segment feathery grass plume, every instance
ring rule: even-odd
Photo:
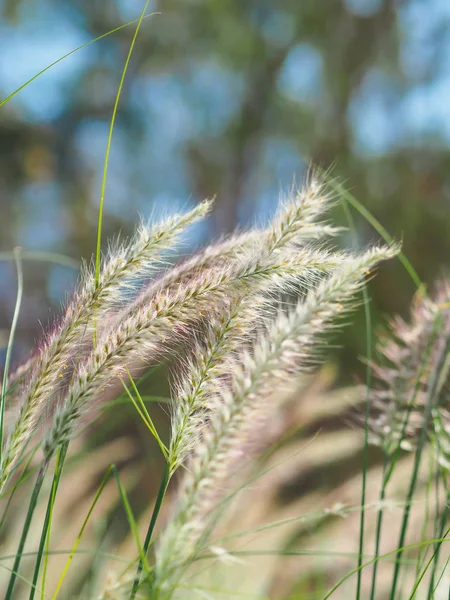
[[[303,278],[306,283],[311,283],[321,275],[346,262],[349,258],[345,254],[301,246],[295,252],[291,245],[296,239],[296,233],[305,229],[303,220],[309,225],[329,205],[330,199],[321,193],[323,188],[313,181],[308,189],[279,213],[274,226],[266,232],[256,250],[242,250],[239,260],[216,267],[201,270],[197,275],[183,280],[176,285],[162,288],[160,294],[154,294],[152,286],[141,294],[122,315],[117,329],[110,329],[78,372],[76,384],[69,389],[64,407],[57,414],[52,430],[46,437],[44,444],[46,454],[52,454],[57,446],[72,435],[74,424],[87,400],[109,380],[121,374],[124,368],[124,361],[142,356],[145,345],[148,358],[161,351],[164,341],[177,330],[182,330],[209,312],[213,303],[228,302],[231,294],[268,289],[275,285],[279,291],[288,290],[292,287],[293,282]]]
[[[301,210],[293,211],[294,202],[277,216],[275,228],[266,232],[256,250],[243,251],[239,260],[216,267],[201,270],[198,274],[174,286],[163,288],[159,294],[149,294],[144,291],[121,318],[117,328],[111,329],[102,336],[87,361],[80,366],[75,383],[69,388],[64,405],[56,416],[53,428],[46,438],[44,445],[46,454],[52,454],[57,446],[72,435],[74,425],[88,399],[111,379],[123,373],[125,362],[143,355],[144,347],[147,360],[161,351],[168,336],[185,329],[190,324],[209,313],[212,304],[230,301],[230,294],[271,289],[274,285],[280,291],[290,290],[294,281],[303,278],[306,283],[314,282],[321,274],[328,272],[348,260],[348,256],[341,253],[305,247],[294,250],[290,244],[296,239],[295,234],[303,229],[302,215],[310,222],[328,205],[329,199],[319,193],[322,189],[317,185],[313,185],[312,190],[300,197]],[[317,203],[312,209],[314,197]]]
[[[372,443],[381,446],[388,456],[400,445],[403,449],[412,450],[419,431],[424,427],[429,428],[432,424],[423,422],[424,406],[430,401],[435,408],[447,404],[449,389],[450,354],[446,351],[450,344],[450,282],[440,280],[433,297],[426,297],[420,291],[416,294],[411,311],[411,318],[409,323],[398,317],[390,322],[390,331],[385,335],[380,337],[378,352],[388,360],[384,365],[372,364],[372,370],[379,383],[371,391],[372,417],[370,421]],[[444,360],[438,360],[443,351],[446,355]],[[436,378],[436,384],[432,389],[430,382]],[[434,397],[429,399],[430,391]]]
[[[249,443],[262,433],[260,424],[273,406],[273,392],[281,386],[291,386],[298,373],[309,369],[317,359],[318,343],[322,334],[334,326],[334,320],[352,307],[349,301],[362,285],[365,273],[370,270],[380,261],[393,257],[399,251],[397,246],[371,249],[359,257],[348,260],[326,279],[288,314],[281,314],[268,328],[266,335],[262,336],[250,347],[243,349],[230,367],[230,383],[225,385],[209,400],[210,412],[209,423],[203,428],[201,441],[196,446],[180,491],[177,510],[164,531],[157,549],[154,576],[155,597],[161,600],[170,598],[183,572],[198,551],[198,544],[216,503],[217,495]]]
[[[161,293],[132,313],[116,328],[100,336],[89,357],[77,369],[73,382],[69,387],[62,407],[58,410],[53,424],[43,443],[44,452],[49,458],[59,445],[69,441],[72,436],[76,423],[88,401],[110,380],[125,374],[127,364],[136,359],[149,360],[162,351],[169,335],[180,334],[195,322],[211,313],[211,305],[229,301],[233,294],[241,294],[250,290],[269,289],[275,283],[279,290],[288,290],[299,277],[316,278],[319,273],[325,273],[348,261],[348,255],[314,250],[305,248],[286,256],[281,252],[269,257],[251,257],[243,264],[238,263],[219,269],[210,269],[200,273],[197,277],[184,286],[179,286],[174,293]]]
[[[212,313],[212,320],[203,340],[195,343],[192,353],[192,357],[187,363],[184,376],[178,381],[171,423],[171,438],[168,457],[169,479],[180,465],[181,466],[199,438],[200,432],[208,414],[206,401],[211,392],[211,384],[220,385],[219,381],[228,371],[229,356],[237,349],[238,345],[245,343],[257,318],[262,316],[265,299],[262,295],[252,295],[244,299],[240,297],[225,310],[217,314]]]
[[[325,183],[316,176],[312,176],[309,184],[297,190],[293,188],[281,205],[271,227],[268,238],[273,250],[290,243],[296,244],[329,236],[337,235],[343,229],[330,226],[318,220],[325,212],[329,210],[333,202],[333,198],[330,192],[326,190]]]
[[[196,361],[191,363],[186,379],[180,383],[180,388],[176,401],[176,407],[172,422],[172,434],[169,457],[170,471],[171,475],[183,461],[189,449],[193,445],[205,416],[202,403],[203,399],[210,391],[207,384],[215,376],[214,371],[223,373],[226,369],[222,360],[238,343],[235,334],[245,331],[258,314],[256,309],[258,305],[263,306],[264,300],[262,296],[257,296],[244,303],[241,297],[232,308],[225,310],[225,315],[219,315],[208,336],[208,342],[204,345],[196,348]],[[268,256],[291,244],[299,246],[306,241],[331,234],[335,234],[338,230],[317,222],[331,203],[331,197],[325,193],[324,186],[319,180],[313,178],[308,186],[296,191],[292,189],[287,201],[279,209],[269,229],[262,231],[256,241],[254,234],[245,238],[242,243],[249,245],[259,241],[259,249],[262,254]],[[234,250],[234,246],[225,246],[224,251]],[[223,255],[219,247],[219,253],[215,255],[215,260]],[[207,252],[206,259],[211,255]]]
[[[319,240],[325,237],[336,235],[343,229],[330,226],[319,219],[331,207],[333,200],[330,193],[326,193],[325,185],[319,177],[314,175],[304,187],[298,190],[292,188],[287,200],[282,202],[276,216],[269,228],[261,230],[256,229],[227,238],[221,242],[208,246],[196,255],[174,267],[142,291],[133,303],[120,313],[118,320],[122,320],[124,316],[150,300],[154,294],[171,286],[185,284],[204,269],[221,267],[231,262],[244,262],[250,254],[259,253],[264,256],[290,245],[298,248],[313,240]]]
[[[92,332],[96,322],[117,300],[119,291],[124,282],[152,271],[162,251],[170,247],[175,240],[186,227],[204,216],[211,209],[212,201],[205,201],[186,214],[175,215],[150,228],[142,226],[129,244],[117,247],[103,265],[98,283],[90,272],[85,272],[81,286],[68,306],[60,324],[51,335],[38,355],[30,378],[24,387],[22,396],[19,400],[20,407],[17,419],[10,432],[2,457],[0,475],[0,491],[4,486],[26,443],[32,434],[39,416],[58,387],[59,380],[64,377],[64,370],[79,357],[80,348],[88,333]]]

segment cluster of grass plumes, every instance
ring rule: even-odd
[[[367,423],[371,441],[383,450],[384,462],[380,499],[384,503],[389,482],[395,482],[399,462],[407,452],[411,465],[405,493],[403,514],[397,544],[397,559],[393,572],[390,600],[397,598],[403,554],[408,534],[412,528],[410,524],[413,505],[421,485],[426,482],[428,493],[433,489],[433,510],[427,506],[422,528],[413,532],[416,543],[426,544],[429,536],[434,537],[433,552],[429,560],[425,562],[426,550],[419,552],[412,598],[425,576],[429,574],[427,598],[434,598],[441,578],[438,571],[441,546],[449,532],[447,528],[450,502],[450,489],[447,482],[450,463],[450,424],[448,400],[449,396],[450,338],[450,286],[447,279],[437,282],[433,295],[429,296],[421,285],[412,304],[409,322],[399,317],[392,320],[387,332],[381,334],[378,345],[379,363],[371,362],[369,366],[375,382],[366,391],[371,413]],[[375,559],[379,557],[383,515],[380,508],[376,528]],[[377,562],[374,563],[371,598],[375,598]],[[419,532],[422,542],[417,542]],[[441,565],[443,574],[447,567]]]
[[[269,415],[277,409],[280,390],[291,390],[300,374],[307,372],[320,361],[324,335],[354,306],[356,293],[379,262],[397,254],[398,246],[376,247],[355,255],[330,248],[328,238],[339,231],[321,220],[333,201],[321,180],[313,177],[305,188],[293,190],[267,229],[255,230],[221,241],[142,285],[142,281],[161,267],[160,254],[169,248],[185,227],[206,214],[212,204],[206,201],[187,214],[178,215],[151,227],[143,226],[131,241],[111,249],[98,274],[85,269],[78,289],[58,325],[41,346],[13,396],[18,415],[7,432],[0,463],[0,486],[5,490],[31,439],[40,439],[42,459],[5,598],[12,597],[32,515],[52,458],[58,456],[52,494],[56,494],[67,448],[82,423],[97,406],[104,388],[120,380],[129,380],[138,396],[137,407],[157,440],[166,461],[166,468],[145,541],[141,545],[137,569],[121,577],[114,593],[133,598],[145,588],[150,598],[171,599],[187,568],[206,544],[227,479],[248,451],[255,449]],[[138,364],[155,363],[181,342],[192,350],[184,360],[176,383],[171,418],[171,439],[166,443],[160,438],[142,402],[129,372]],[[176,507],[157,544],[152,566],[147,556],[159,510],[172,476],[182,466],[188,467],[181,480]],[[32,583],[36,589],[49,524],[45,521]],[[286,297],[298,299],[286,305]]]
[[[380,445],[389,456],[399,447],[406,450],[414,450],[420,433],[424,428],[430,438],[433,434],[433,419],[430,418],[436,411],[444,415],[448,409],[449,379],[450,317],[450,286],[448,281],[442,280],[436,284],[435,292],[431,297],[426,295],[423,290],[417,292],[411,307],[410,322],[398,317],[391,320],[389,330],[379,337],[378,352],[384,359],[382,364],[372,363],[371,368],[378,383],[370,390],[373,415],[371,420],[372,440],[375,444]]]

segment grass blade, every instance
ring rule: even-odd
[[[104,38],[139,21],[139,19],[136,19],[111,30],[85,43],[70,51],[44,68],[32,77],[1,101],[0,102],[0,107],[1,107],[11,100],[21,91],[43,74],[61,62],[75,53]],[[159,13],[151,13],[143,16],[147,18]]]
[[[12,349],[20,310],[23,293],[23,276],[20,249],[16,248],[14,252],[17,274],[17,293],[15,306],[8,343],[7,348],[3,377],[3,381],[1,390],[0,407],[0,460],[2,455],[4,428],[4,420],[5,404],[8,382],[8,375],[11,358]]]
[[[45,599],[45,583],[47,570],[49,546],[50,542],[50,533],[53,511],[56,495],[62,472],[64,462],[67,451],[67,444],[59,449],[57,455],[54,475],[52,485],[42,529],[40,541],[36,557],[35,569],[34,569],[32,585],[30,592],[29,600],[33,600],[36,591],[41,562],[45,547],[44,570],[41,589],[41,600]]]
[[[122,384],[125,390],[136,409],[141,418],[157,442],[166,461],[168,457],[168,449],[162,441],[152,420],[142,399],[131,375],[127,368],[127,372],[134,391],[137,397],[137,401],[126,385],[122,381]]]
[[[24,548],[31,524],[34,513],[42,486],[48,467],[48,462],[44,461],[41,466],[32,492],[26,517],[22,531],[16,555],[4,600],[11,600],[23,553]]]
[[[97,233],[97,240],[95,264],[95,273],[96,283],[98,286],[100,271],[101,243],[102,232],[103,214],[109,160],[112,138],[118,106],[126,74],[131,57],[141,25],[144,19],[149,2],[149,0],[146,0],[143,10],[138,20],[122,73],[117,92],[113,109],[109,130],[106,149],[101,187],[101,192],[99,206]]]
[[[158,493],[146,536],[143,547],[144,554],[147,555],[148,549],[149,549],[153,533],[156,523],[168,486],[170,474],[169,465],[166,465],[163,475]],[[131,594],[130,600],[134,600],[139,587],[141,575],[143,568],[143,564],[141,560],[138,565],[136,575]]]
[[[361,215],[377,232],[384,240],[385,242],[389,244],[393,242],[393,238],[383,226],[366,207],[365,207],[347,190],[336,180],[330,180],[330,185],[332,186],[342,199],[346,200],[350,205],[358,211]],[[398,257],[400,261],[418,289],[421,290],[425,293],[425,286],[410,261],[403,252],[399,252]]]

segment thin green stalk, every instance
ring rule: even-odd
[[[143,547],[141,543],[137,524],[132,511],[125,489],[120,479],[119,473],[115,465],[111,465],[111,470],[114,476],[119,492],[121,499],[127,518],[129,526],[139,552],[140,559],[147,573],[151,570]]]
[[[409,520],[411,505],[417,482],[423,449],[427,438],[427,425],[430,419],[432,413],[434,392],[436,387],[441,366],[448,350],[448,342],[447,340],[440,353],[431,377],[427,402],[424,412],[423,421],[423,426],[421,430],[416,451],[414,464],[407,495],[406,503],[403,515],[398,546],[401,549],[404,545]],[[400,567],[400,563],[398,561],[394,568],[393,580],[391,589],[390,600],[396,600],[396,592]],[[435,320],[435,325],[438,326],[442,321],[439,314]],[[399,551],[399,559],[401,559],[403,550]]]
[[[31,524],[34,513],[42,486],[48,467],[49,462],[45,459],[42,463],[32,492],[26,517],[22,531],[14,563],[5,596],[4,600],[11,600],[23,553],[24,548]]]
[[[168,457],[168,450],[160,437],[142,398],[134,381],[128,369],[126,369],[130,381],[133,389],[136,395],[136,399],[122,380],[122,384],[127,394],[137,411],[139,415],[157,442],[166,461]]]
[[[380,506],[377,512],[376,530],[375,549],[375,558],[379,557],[382,527],[383,518],[384,514],[383,509],[383,503],[385,499],[386,491],[386,474],[388,463],[388,458],[386,454],[385,456],[382,475],[382,482],[379,500]],[[373,565],[370,600],[375,600],[375,594],[378,565],[378,559]]]
[[[329,591],[321,600],[328,600],[334,593],[339,588],[355,574],[359,571],[374,564],[374,562],[397,555],[401,552],[402,553],[406,550],[418,549],[424,546],[450,541],[447,537],[450,532],[450,527],[441,538],[437,538],[406,545],[369,560],[359,567],[352,570],[342,577]],[[395,563],[400,562],[400,558],[396,558]]]
[[[437,544],[435,548],[434,559],[434,563],[430,579],[428,591],[428,598],[432,598],[435,590],[435,580],[438,566],[441,547],[441,544]],[[442,536],[449,517],[450,511],[450,490],[446,484],[445,478],[443,478],[444,484],[447,487],[446,492],[445,507],[441,516],[438,536]]]
[[[104,163],[100,197],[98,218],[97,239],[95,266],[95,278],[96,286],[98,286],[100,274],[101,240],[102,234],[103,213],[108,169],[112,137],[119,102],[124,82],[128,67],[138,34],[150,0],[146,0],[143,10],[138,20],[119,83],[111,118],[108,136]]]
[[[430,456],[430,463],[428,469],[428,475],[425,487],[425,504],[424,517],[421,530],[421,539],[426,539],[426,533],[429,521],[430,515],[430,495],[434,478],[433,458],[434,457]],[[428,548],[419,550],[418,556],[416,562],[416,578],[419,577],[422,568],[428,552]]]
[[[41,561],[45,551],[44,566],[44,570],[41,589],[41,600],[45,599],[45,584],[47,569],[49,545],[50,541],[50,533],[53,511],[56,495],[60,480],[68,446],[68,444],[66,444],[58,449],[56,460],[55,470],[45,516],[42,528],[39,546],[36,556],[35,569],[34,569],[32,585],[30,592],[29,600],[34,600],[39,574]]]
[[[413,600],[414,597],[418,588],[433,560],[435,560],[438,549],[440,546],[442,542],[441,543],[437,545],[437,547],[425,566],[422,572],[418,578],[417,579],[408,600]],[[428,596],[428,598],[432,599],[432,596]],[[448,530],[446,534],[447,536],[448,532]]]
[[[51,497],[48,534],[46,535],[44,563],[42,579],[42,585],[41,600],[45,600],[45,584],[47,575],[50,552],[51,526],[53,515],[53,510],[56,498],[56,494],[58,489],[68,449],[68,444],[64,444],[64,446],[59,448],[56,459],[56,480],[52,482]]]
[[[365,207],[347,190],[336,180],[330,180],[330,185],[335,189],[337,193],[359,212],[364,219],[371,225],[384,240],[385,242],[389,244],[393,242],[393,238],[383,226],[366,207]],[[409,260],[403,252],[398,252],[398,258],[418,289],[425,293],[425,288],[424,284]]]
[[[139,18],[119,26],[77,47],[50,64],[28,80],[0,102],[0,108],[13,98],[21,91],[43,74],[58,64],[78,51],[83,49],[92,44],[102,39],[139,21]],[[152,13],[144,16],[145,19],[159,13]]]
[[[448,566],[450,561],[450,557],[448,557],[445,563],[438,580],[436,584],[431,593],[434,594],[435,592],[438,588],[441,582],[444,575],[447,571]],[[432,594],[430,597],[430,595],[426,598],[433,598]],[[436,560],[435,563],[436,565]]]
[[[0,461],[2,455],[4,428],[4,420],[5,404],[8,385],[8,376],[12,350],[22,299],[23,293],[23,275],[20,251],[20,248],[16,248],[14,251],[17,275],[17,291],[16,300],[12,323],[8,342],[4,370],[0,401]]]
[[[156,523],[168,486],[170,475],[169,465],[166,464],[160,485],[160,486],[151,518],[146,536],[143,547],[144,554],[147,555],[148,549],[149,549],[153,533]],[[130,600],[134,600],[140,584],[140,580],[143,567],[142,559],[140,560],[138,566],[130,598]]]
[[[366,499],[367,477],[369,457],[369,430],[370,408],[370,392],[372,377],[371,361],[372,351],[370,301],[366,285],[362,289],[363,295],[365,316],[366,334],[366,356],[367,360],[366,377],[366,390],[365,407],[364,430],[363,465],[362,480],[359,537],[358,567],[362,566],[364,546],[365,524],[365,509]],[[343,198],[343,205],[350,228],[353,232],[356,244],[358,243],[355,225],[352,215],[345,198]],[[357,581],[356,600],[360,600],[361,595],[362,571],[358,570]]]
[[[132,513],[130,505],[124,488],[121,482],[117,469],[115,465],[110,465],[105,474],[99,486],[81,527],[62,572],[51,600],[56,600],[60,591],[69,568],[77,550],[83,534],[90,518],[112,472],[118,487],[119,492],[127,517],[129,525],[138,547],[143,567],[148,571],[150,569],[140,543],[136,522]]]

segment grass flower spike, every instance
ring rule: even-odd
[[[288,314],[281,313],[264,334],[252,346],[241,351],[230,367],[231,381],[209,399],[210,419],[201,432],[202,441],[196,446],[180,491],[177,509],[161,539],[156,555],[155,580],[155,598],[170,598],[185,568],[194,557],[200,540],[216,503],[218,492],[242,456],[244,448],[262,432],[259,424],[274,407],[273,393],[282,385],[289,386],[300,372],[307,370],[317,361],[321,334],[334,325],[334,321],[351,308],[351,299],[361,286],[366,272],[372,269],[378,262],[393,257],[398,251],[397,247],[373,249],[362,256],[348,261],[327,278]]]
[[[92,335],[95,325],[100,322],[103,314],[117,304],[120,297],[118,293],[122,285],[134,277],[146,275],[154,271],[162,252],[170,247],[183,230],[187,226],[205,215],[211,207],[211,202],[205,201],[188,213],[171,217],[153,228],[142,226],[130,243],[114,248],[103,265],[97,285],[93,273],[86,271],[82,278],[82,284],[67,308],[61,322],[47,340],[36,359],[33,370],[24,387],[22,397],[18,400],[19,414],[9,434],[0,465],[0,490],[3,488],[27,441],[33,433],[37,421],[52,397],[56,393],[67,368],[72,366],[83,358],[82,346],[92,341]]]
[[[376,247],[359,254],[338,250],[330,245],[329,238],[340,231],[322,220],[334,201],[322,180],[312,176],[307,186],[291,192],[267,227],[237,234],[205,248],[183,262],[156,274],[162,252],[171,246],[184,228],[207,213],[212,203],[206,201],[184,215],[176,215],[151,228],[142,226],[130,243],[112,248],[97,275],[85,269],[81,284],[58,325],[26,368],[16,372],[13,399],[19,403],[18,417],[10,430],[0,464],[0,489],[4,488],[43,414],[53,417],[43,424],[39,442],[43,454],[9,582],[8,600],[12,598],[34,511],[53,457],[56,464],[52,494],[57,491],[68,446],[101,398],[104,388],[129,377],[132,371],[175,353],[177,373],[170,413],[170,440],[156,430],[133,379],[131,383],[166,463],[145,539],[142,543],[116,467],[112,467],[139,552],[138,561],[109,582],[103,596],[134,599],[171,600],[191,562],[208,547],[209,536],[219,515],[217,508],[228,483],[241,464],[244,453],[251,456],[264,433],[267,420],[279,405],[279,392],[292,390],[299,375],[310,371],[321,359],[324,337],[355,305],[354,297],[376,264],[397,255],[398,246]],[[177,471],[181,472],[174,511],[149,557],[154,527],[169,484]],[[36,590],[50,526],[45,520],[32,579]],[[54,500],[50,498],[47,517]],[[72,552],[62,578],[73,557]]]
[[[301,281],[306,285],[315,282],[317,278],[348,261],[348,255],[307,246],[294,249],[292,245],[299,230],[301,239],[304,226],[302,215],[306,211],[307,223],[312,222],[329,203],[329,199],[320,194],[321,188],[313,182],[311,191],[302,193],[278,215],[273,226],[264,235],[255,249],[244,249],[238,260],[194,272],[190,278],[181,280],[178,285],[167,285],[156,293],[152,285],[141,293],[128,309],[122,312],[118,326],[105,332],[99,339],[88,358],[77,370],[74,382],[69,388],[64,403],[58,411],[53,425],[44,442],[45,455],[51,456],[59,445],[68,441],[73,434],[75,426],[89,399],[109,381],[123,374],[128,362],[141,357],[150,360],[158,355],[169,337],[185,331],[210,311],[211,306],[227,305],[233,296],[275,289],[278,293],[291,289],[293,283]]]
[[[421,292],[417,293],[411,309],[411,319],[409,323],[399,317],[391,321],[388,333],[380,337],[379,352],[386,359],[384,364],[373,364],[372,369],[379,383],[371,392],[372,416],[371,422],[372,440],[376,445],[381,445],[389,456],[399,445],[404,449],[413,450],[419,431],[424,427],[430,429],[432,422],[424,423],[424,409],[430,402],[433,408],[445,408],[447,403],[450,365],[448,355],[450,344],[450,284],[446,281],[439,281],[434,297],[427,297]]]

